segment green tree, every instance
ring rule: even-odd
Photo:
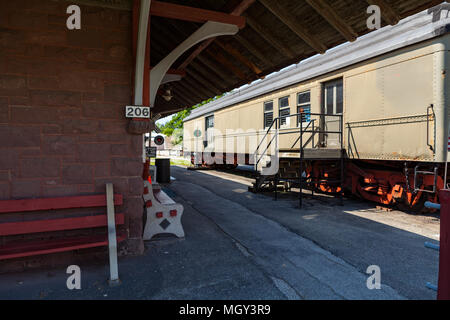
[[[174,140],[178,142],[176,144],[182,143],[183,139],[183,134],[182,136],[183,128],[183,123],[184,119],[190,115],[191,111],[215,100],[221,97],[222,95],[206,100],[196,105],[181,111],[175,114],[172,119],[163,125],[157,125],[161,131],[161,133],[167,136],[172,136],[176,131],[176,137]]]

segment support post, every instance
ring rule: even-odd
[[[439,268],[438,295],[438,300],[450,300],[450,190],[441,190],[439,193],[439,198],[441,203],[440,220],[440,245]]]
[[[110,278],[108,282],[110,286],[116,286],[120,284],[120,281],[118,273],[117,243],[115,218],[114,201],[113,183],[107,183],[106,186],[107,211],[108,231],[109,260],[110,268]]]

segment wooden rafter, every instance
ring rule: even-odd
[[[242,36],[238,34],[233,37],[237,41],[244,47],[254,56],[267,65],[272,65],[272,62],[269,57],[268,57],[258,48],[249,41]]]
[[[187,67],[199,54],[211,44],[216,38],[210,38],[199,45],[199,46],[180,66],[181,70]],[[242,0],[239,5],[236,6],[234,10],[230,13],[230,15],[235,16],[241,16],[244,11],[252,4],[257,0]]]
[[[190,68],[186,73],[199,82],[203,85],[209,88],[211,88],[215,90],[215,92],[219,92],[223,89],[218,88],[213,81],[209,81],[205,78],[199,73],[197,72],[192,68]]]
[[[305,1],[332,26],[348,41],[353,42],[358,36],[358,35],[349,24],[346,23],[345,20],[338,16],[336,12],[326,1],[322,0],[307,0]]]
[[[274,33],[254,20],[248,17],[247,18],[247,24],[271,45],[276,49],[280,51],[283,55],[289,57],[289,58],[293,58],[295,57],[295,53],[287,46],[280,40],[278,38]]]
[[[297,18],[286,9],[282,6],[282,2],[269,0],[260,0],[260,2],[290,29],[316,51],[320,53],[324,53],[328,48],[320,41],[309,33],[309,31],[301,24]],[[253,28],[259,24],[254,21],[248,18],[247,23]],[[263,30],[261,26],[257,27],[262,31],[256,30],[256,31],[260,32],[262,36],[268,32]],[[280,41],[275,37],[271,35],[272,40],[270,41],[277,40],[278,44],[277,46],[280,47]],[[292,58],[296,55],[295,54],[288,56]]]
[[[371,5],[375,5],[379,6],[381,10],[382,18],[384,20],[389,24],[392,25],[396,25],[399,21],[401,18],[399,14],[384,0],[367,0],[367,2]]]
[[[236,76],[240,79],[243,80],[247,79],[246,75],[237,67],[226,58],[223,54],[218,51],[216,51],[212,54],[210,54],[210,56],[224,66]]]
[[[200,102],[204,99],[203,98],[199,93],[192,89],[189,85],[184,82],[186,81],[182,81],[177,83],[177,87],[180,88],[181,88],[181,92],[182,92],[189,97],[192,97],[193,101],[197,101]],[[179,88],[178,90],[180,90]]]
[[[163,2],[152,0],[151,5],[151,15],[172,19],[176,19],[201,23],[204,23],[208,21],[213,21],[222,23],[231,24],[238,26],[239,28],[243,28],[245,25],[245,18],[240,16],[214,11],[191,7],[165,2]]]
[[[261,74],[262,70],[257,67],[256,65],[243,55],[236,49],[233,46],[218,39],[216,39],[215,43],[219,46],[226,52],[238,60],[244,65],[248,67],[253,73],[257,74]]]
[[[205,85],[198,81],[193,77],[190,75],[189,75],[184,79],[186,79],[185,83],[190,83],[193,89],[197,90],[200,93],[206,97],[212,97],[217,95],[217,94],[212,88],[207,85]]]
[[[206,78],[209,78],[211,82],[212,81],[223,90],[225,88],[229,85],[231,84],[231,83],[227,81],[216,72],[218,71],[209,68],[201,59],[197,59],[197,60],[192,62],[190,66],[200,73]]]

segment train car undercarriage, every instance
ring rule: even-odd
[[[317,160],[307,161],[303,164],[302,187],[318,193],[338,195],[355,196],[373,202],[415,212],[426,211],[424,204],[428,200],[439,204],[438,191],[444,188],[444,164],[377,160],[353,160],[345,159],[344,164],[344,178],[342,182],[338,182],[342,170],[335,160]],[[299,159],[293,158],[281,158],[280,163],[280,168],[277,176],[257,176],[253,187],[248,189],[253,192],[272,191],[281,188],[288,192],[293,188],[298,188],[300,184],[299,169]],[[192,163],[204,168],[226,169],[234,169],[239,164],[252,165],[249,155],[233,155],[211,154],[207,156],[203,153],[199,159],[191,155]],[[219,159],[219,161],[211,161],[210,159]]]

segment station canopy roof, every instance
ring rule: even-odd
[[[156,3],[170,3],[246,17],[245,25],[235,36],[224,36],[205,41],[195,46],[183,54],[172,67],[173,72],[183,74],[182,80],[165,84],[161,93],[170,88],[173,98],[168,102],[159,94],[156,100],[154,113],[170,114],[254,81],[274,72],[346,42],[351,41],[370,32],[367,26],[369,5],[378,5],[382,13],[382,26],[397,24],[399,20],[436,6],[444,1],[438,0],[259,0],[193,0],[189,1],[177,0],[152,0],[152,6]],[[154,66],[199,28],[203,23],[151,15],[151,66]],[[133,10],[133,0],[79,0],[78,3],[127,10]]]

